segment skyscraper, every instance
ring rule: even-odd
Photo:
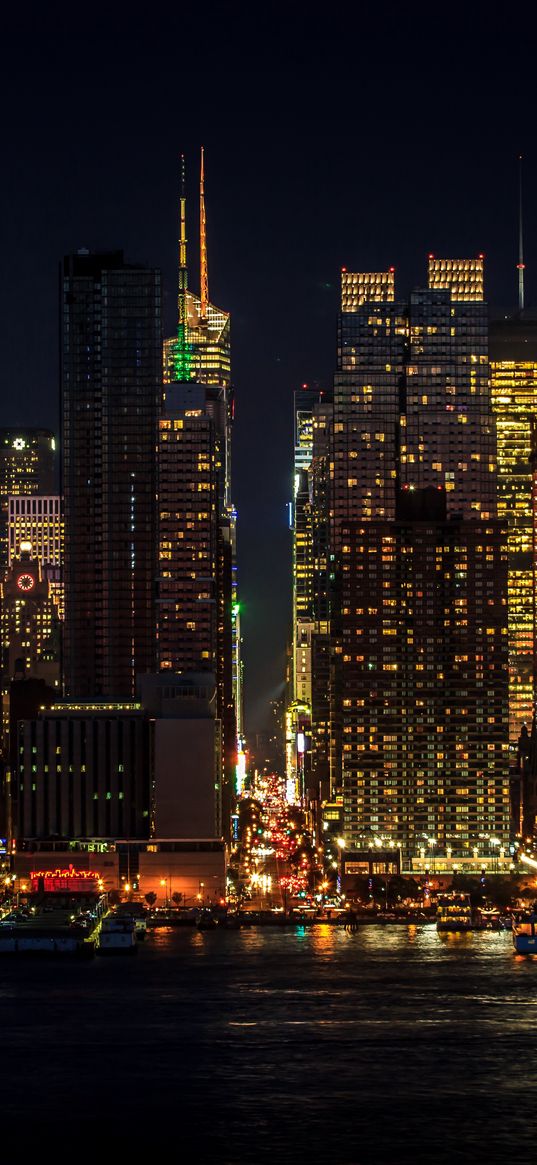
[[[523,723],[530,729],[534,712],[535,629],[534,624],[534,560],[532,498],[532,432],[537,414],[537,318],[525,311],[519,315],[492,322],[490,326],[490,366],[492,407],[496,418],[498,451],[498,514],[508,525],[509,570],[508,575],[509,648],[509,712],[511,745],[516,745]]]
[[[339,318],[338,363],[334,386],[330,551],[333,556],[330,633],[332,791],[343,790],[345,840],[350,846],[399,845],[407,870],[432,848],[445,865],[476,861],[494,845],[507,847],[509,836],[507,676],[506,532],[497,518],[495,433],[488,383],[487,325],[482,256],[474,260],[439,260],[429,257],[429,288],[412,292],[408,301],[395,300],[394,273],[342,273],[342,311]]]
[[[329,676],[328,629],[328,575],[329,469],[332,402],[331,393],[302,385],[295,393],[294,498],[292,505],[293,602],[292,680],[285,720],[287,767],[287,780],[298,783],[300,794],[307,787],[312,795],[317,796],[320,784],[328,777],[328,718]]]
[[[66,537],[64,670],[66,695],[72,699],[133,697],[137,674],[155,669],[156,467],[157,422],[162,392],[161,273],[125,262],[122,253],[90,254],[83,251],[64,259],[61,283],[62,478]]]
[[[28,428],[8,428],[0,430],[0,570],[5,570],[8,564],[8,537],[7,533],[8,513],[8,499],[10,495],[54,494],[56,488],[55,475],[55,437],[49,430]]]
[[[236,707],[240,706],[241,673],[235,552],[236,514],[230,501],[232,396],[230,380],[229,316],[209,303],[202,157],[200,196],[201,257],[199,298],[189,292],[186,244],[186,197],[183,166],[180,211],[178,334],[164,343],[164,398],[159,425],[159,556],[158,637],[159,670],[177,673],[208,673],[215,676],[217,697],[217,719],[221,722],[224,826],[226,830],[237,750]]]

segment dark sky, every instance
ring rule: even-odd
[[[239,559],[244,618],[248,727],[254,729],[266,723],[268,701],[281,687],[290,609],[290,544],[286,508],[292,485],[292,393],[301,382],[328,384],[333,370],[339,269],[376,270],[395,264],[400,291],[425,280],[427,252],[456,257],[486,252],[488,298],[497,306],[513,307],[516,291],[517,153],[525,154],[526,256],[529,300],[534,300],[536,257],[535,60],[530,5],[521,4],[495,18],[491,4],[455,5],[324,4],[315,18],[311,4],[205,4],[198,7],[114,5],[112,15],[98,6],[18,6],[2,22],[2,143],[1,222],[2,404],[0,423],[57,425],[57,263],[63,252],[80,247],[123,247],[129,258],[160,266],[165,274],[167,329],[175,325],[178,155],[185,151],[189,168],[189,226],[191,285],[197,291],[197,178],[200,143],[205,145],[210,295],[214,302],[232,312],[236,422],[234,438],[234,495],[239,513]]]

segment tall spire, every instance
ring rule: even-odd
[[[188,339],[188,312],[187,295],[188,285],[186,223],[186,193],[185,170],[185,157],[181,154],[181,181],[180,214],[179,260],[178,281],[178,327],[175,357],[175,379],[180,382],[191,380],[191,351]]]
[[[204,193],[204,149],[202,145],[201,151],[200,188],[200,318],[204,323],[207,319],[208,299],[208,276],[207,253],[206,226],[205,200]]]
[[[523,255],[523,204],[522,181],[522,155],[519,155],[519,252],[517,268],[518,270],[518,287],[519,309],[522,312],[524,308],[524,273],[525,267]]]

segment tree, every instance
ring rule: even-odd
[[[419,883],[414,878],[396,874],[394,875],[387,875],[387,892],[388,902],[394,905],[407,899],[410,899],[415,901],[419,899],[420,891]],[[386,881],[386,877],[382,880]]]
[[[457,872],[453,877],[451,885],[451,890],[462,892],[470,895],[471,905],[476,906],[481,905],[486,895],[486,884],[483,884],[479,878],[473,877],[466,874]]]
[[[153,892],[148,892],[145,896],[145,900],[148,904],[150,908],[154,907],[157,900],[157,895]]]
[[[172,895],[172,900],[176,906],[180,906],[182,903],[184,897],[182,893],[176,891]]]

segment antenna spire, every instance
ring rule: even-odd
[[[181,155],[180,225],[179,250],[178,295],[178,329],[175,362],[175,379],[180,382],[187,381],[191,379],[191,350],[188,341],[188,315],[187,294],[188,286],[186,223],[186,192],[185,169],[185,156]]]
[[[523,198],[522,175],[522,155],[519,155],[519,251],[517,268],[518,270],[518,287],[519,311],[524,311],[524,273],[525,267],[523,255]]]
[[[204,193],[204,149],[202,145],[201,151],[200,186],[200,317],[203,322],[207,321],[208,298],[208,274],[207,251],[206,226],[205,198]]]

